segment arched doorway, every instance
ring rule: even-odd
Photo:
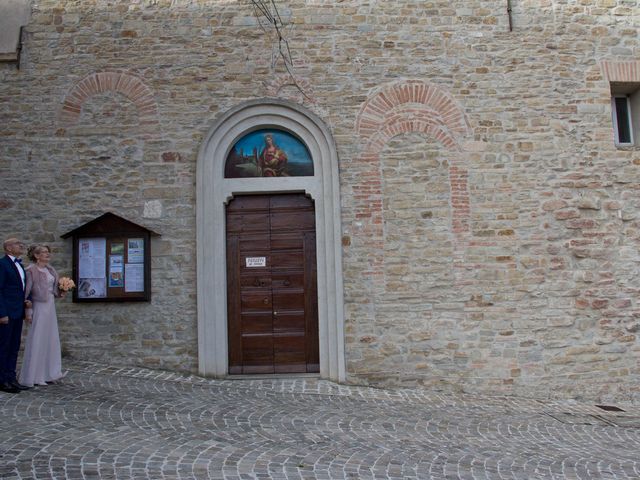
[[[344,327],[340,230],[340,208],[337,152],[329,130],[313,113],[302,107],[286,101],[271,99],[247,101],[232,109],[220,117],[209,131],[199,152],[197,171],[197,268],[199,373],[208,376],[224,376],[230,373],[229,357],[227,235],[227,206],[232,199],[239,196],[297,193],[312,200],[314,205],[315,245],[317,264],[317,313],[319,364],[320,376],[336,381],[345,381],[344,344]],[[264,129],[273,129],[291,134],[306,146],[313,163],[313,173],[302,176],[237,176],[224,174],[229,154],[240,139]]]

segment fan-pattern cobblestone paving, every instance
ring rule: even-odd
[[[414,390],[389,390],[344,386],[313,378],[284,378],[241,380],[211,380],[143,369],[123,369],[88,363],[72,363],[67,377],[60,383],[12,395],[0,393],[0,479],[38,479],[59,478],[82,479],[418,479],[640,479],[640,407],[623,407],[624,412],[609,412],[590,404],[503,397],[485,397]]]

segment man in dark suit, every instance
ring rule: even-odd
[[[3,245],[5,256],[0,259],[0,391],[11,393],[17,393],[28,388],[19,384],[16,378],[16,364],[20,346],[23,322],[25,315],[25,272],[20,262],[20,258],[25,252],[25,245],[16,238],[8,238]]]

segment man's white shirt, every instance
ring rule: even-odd
[[[18,270],[22,281],[23,291],[25,287],[25,274],[24,269],[20,263],[15,262],[16,257],[8,254],[7,255],[11,260],[14,264]]]

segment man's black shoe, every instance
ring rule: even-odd
[[[8,393],[18,393],[21,391],[8,383],[3,383],[1,384],[0,385],[0,391]]]
[[[16,381],[11,381],[13,382],[9,382],[9,385],[21,391],[24,390],[28,390],[32,388],[21,384]]]

